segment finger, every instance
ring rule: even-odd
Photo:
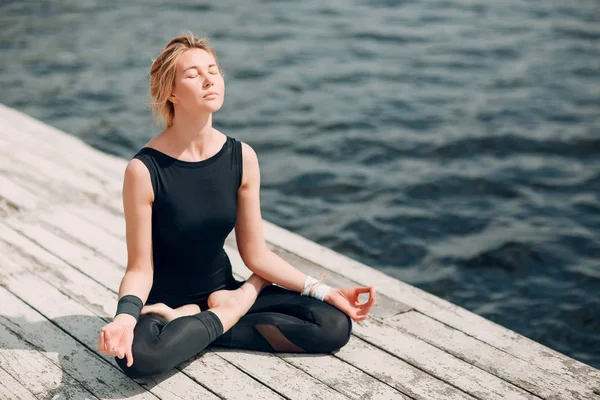
[[[359,314],[355,315],[353,319],[358,322],[365,320],[368,317],[361,315],[357,315]]]
[[[105,346],[105,350],[108,352],[112,351],[112,342],[111,337],[108,331],[105,331],[104,334]]]
[[[360,294],[361,293],[368,293],[370,291],[370,287],[359,287],[355,289],[355,292]]]
[[[126,355],[127,357],[127,366],[130,367],[133,363],[133,358],[131,348],[127,351]]]
[[[365,304],[369,306],[369,308],[373,306],[375,304],[376,300],[376,296],[374,288],[371,287],[369,294],[369,301]]]
[[[104,333],[102,330],[99,334],[98,341],[98,349],[102,354],[104,351]]]

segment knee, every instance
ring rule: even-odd
[[[351,336],[352,322],[349,316],[335,307],[322,321],[321,328],[323,332],[322,352],[330,352],[338,350],[347,344]]]

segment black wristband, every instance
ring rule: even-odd
[[[142,300],[138,297],[134,295],[125,295],[119,299],[116,313],[115,317],[120,314],[128,314],[134,316],[135,319],[138,320],[143,304]]]

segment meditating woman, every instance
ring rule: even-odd
[[[163,119],[165,129],[147,142],[130,160],[124,172],[123,198],[128,258],[126,272],[120,285],[115,319],[100,330],[98,341],[99,352],[115,357],[117,363],[127,375],[134,378],[155,375],[171,369],[200,352],[210,344],[257,351],[323,353],[335,351],[348,343],[353,322],[364,320],[375,303],[375,292],[372,286],[335,289],[303,273],[269,250],[263,236],[259,197],[260,175],[257,155],[249,145],[212,128],[212,115],[222,107],[224,96],[224,79],[214,50],[206,40],[189,33],[171,39],[150,68],[150,87],[154,117]],[[253,273],[246,281],[239,281],[233,277],[231,263],[223,247],[226,238],[234,228],[238,250],[245,264]],[[369,293],[369,300],[361,304],[359,293]]]

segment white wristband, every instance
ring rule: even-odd
[[[309,291],[313,284],[315,284],[319,281],[318,280],[312,277],[307,275],[306,278],[304,285],[304,287],[301,293],[301,295],[308,295],[309,293]]]
[[[332,288],[322,282],[323,278],[322,277],[320,281],[312,277],[307,275],[303,290],[302,289],[301,295],[308,295],[317,299],[323,301],[328,292]]]
[[[317,286],[313,293],[312,297],[316,298],[322,301],[323,301],[325,296],[326,296],[331,287],[325,284],[321,283],[316,285]]]

